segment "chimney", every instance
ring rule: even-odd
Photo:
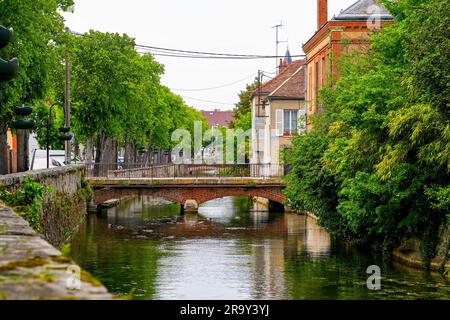
[[[318,13],[317,17],[318,21],[318,25],[317,29],[319,30],[324,25],[328,22],[328,1],[326,0],[319,0],[317,1]]]
[[[286,70],[286,68],[288,64],[286,60],[280,59],[280,63],[278,69],[278,73],[281,73],[285,68]]]

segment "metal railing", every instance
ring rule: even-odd
[[[176,164],[162,165],[126,164],[112,163],[92,163],[86,165],[86,176],[92,178],[96,177],[101,178],[125,178],[129,179],[136,178],[146,178],[150,179],[157,178],[215,178],[238,177],[247,177],[251,178],[266,177],[280,177],[284,175],[284,166],[276,164],[233,164],[213,165],[203,164],[199,165],[195,164],[184,164],[174,165]]]

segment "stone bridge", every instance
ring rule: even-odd
[[[88,181],[94,191],[94,204],[99,205],[113,199],[120,199],[129,196],[146,195],[163,198],[170,201],[181,204],[186,211],[196,211],[200,205],[208,201],[229,196],[246,196],[263,198],[280,205],[284,205],[285,199],[283,192],[285,185],[281,178],[247,178],[243,177],[239,178],[234,177],[222,178],[212,177],[214,178],[138,178],[134,179],[120,178],[89,178]]]

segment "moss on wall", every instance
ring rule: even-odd
[[[43,192],[42,199],[39,204],[37,219],[33,214],[33,222],[27,219],[28,215],[22,215],[38,233],[43,234],[48,242],[57,247],[61,247],[77,230],[79,226],[83,221],[87,213],[86,208],[87,202],[91,200],[93,192],[86,180],[83,166],[67,166],[69,167],[58,168],[27,173],[10,175],[0,178],[0,188],[12,199],[23,194],[29,180],[34,185],[39,184]],[[19,212],[28,212],[26,205],[34,205],[31,203],[22,203],[20,208],[10,203],[6,203],[12,206]]]

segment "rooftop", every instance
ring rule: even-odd
[[[366,21],[372,17],[377,17],[383,20],[393,20],[394,18],[386,8],[383,4],[379,4],[376,0],[360,0],[355,3],[346,9],[341,11],[342,12],[331,20],[336,21]]]
[[[202,115],[207,119],[209,127],[228,127],[231,122],[235,120],[235,113],[232,111],[223,111],[216,109],[217,110],[209,111],[202,111]]]
[[[305,68],[304,70],[305,60],[297,60],[287,65],[285,69],[272,79],[264,84],[253,92],[253,96],[260,94],[264,97],[279,98],[292,98],[305,99]]]

